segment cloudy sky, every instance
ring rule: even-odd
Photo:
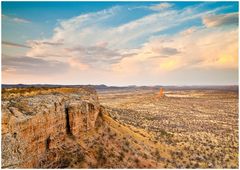
[[[113,2],[67,2],[2,2],[2,83],[20,83],[85,84],[128,85],[225,85],[238,84],[238,2]]]

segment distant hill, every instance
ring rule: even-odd
[[[47,87],[49,88],[64,87],[79,88],[84,87],[88,87],[93,88],[100,91],[107,90],[157,90],[162,87],[166,90],[221,90],[234,91],[238,91],[238,85],[225,85],[216,86],[218,85],[206,86],[162,86],[158,85],[154,86],[137,86],[133,85],[127,86],[108,86],[103,84],[99,85],[66,85],[48,84],[2,84],[2,88],[17,88],[36,87]]]

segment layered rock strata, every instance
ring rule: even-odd
[[[81,89],[67,91],[60,88],[56,92],[40,93],[34,95],[24,95],[5,99],[3,95],[2,100],[2,164],[2,168],[24,168],[35,167],[38,161],[40,156],[49,150],[59,147],[65,139],[67,137],[72,137],[80,140],[82,134],[87,131],[93,129],[100,110],[100,107],[96,93],[92,91]]]

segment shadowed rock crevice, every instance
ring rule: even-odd
[[[69,115],[69,108],[67,107],[66,106],[65,111],[66,125],[66,133],[71,136],[72,136],[71,128],[70,124]]]
[[[48,151],[49,150],[49,146],[51,141],[50,136],[46,139],[45,144],[45,150]]]

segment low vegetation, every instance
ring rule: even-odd
[[[238,168],[238,162],[238,95],[237,91],[197,90],[175,91],[167,91],[164,97],[160,98],[157,96],[158,92],[153,90],[142,90],[136,91],[130,90],[120,91],[113,92],[111,91],[103,93],[99,90],[100,101],[109,113],[111,117],[121,124],[134,126],[134,132],[141,134],[141,129],[146,131],[150,134],[154,134],[151,137],[147,135],[145,137],[156,146],[163,144],[170,155],[167,159],[162,150],[152,148],[152,159],[154,159],[164,167],[171,168]]]

